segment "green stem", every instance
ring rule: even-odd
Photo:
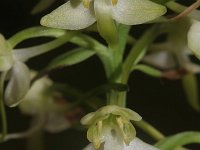
[[[33,130],[30,130],[24,133],[24,136],[27,137],[28,137],[27,142],[27,150],[44,150],[44,130],[43,132],[44,125],[46,122],[46,114],[41,114],[37,116],[38,117],[33,118],[31,128]]]
[[[123,71],[121,79],[122,83],[127,83],[129,76],[133,66],[137,64],[142,58],[140,57],[141,55],[142,54],[146,52],[149,46],[154,40],[157,37],[158,33],[158,26],[153,26],[153,27],[146,31],[139,40],[135,43],[134,47],[133,47],[128,55],[128,56],[125,60],[125,61],[123,65]]]
[[[52,50],[64,44],[74,36],[76,32],[68,32],[68,33],[60,37],[59,38],[47,43],[36,46],[25,48],[19,49],[15,49],[14,53],[17,58],[22,61],[25,61],[33,57],[43,54]]]
[[[66,32],[65,30],[57,29],[42,27],[32,27],[27,29],[26,29],[19,32],[14,35],[10,38],[9,37],[8,41],[13,49],[17,44],[18,44],[23,41],[27,39],[38,37],[54,37],[56,38],[65,34]]]
[[[41,130],[39,130],[32,135],[32,136],[28,138],[27,146],[27,150],[44,150],[44,139],[43,141],[44,137],[44,132],[41,128]]]
[[[146,133],[156,140],[158,141],[164,139],[165,137],[163,134],[150,124],[147,122],[143,120],[142,120],[138,122],[134,122],[134,125],[138,126],[138,127],[144,131]]]
[[[123,84],[127,84],[129,76],[130,76],[131,71],[133,67],[134,66],[140,61],[146,52],[150,44],[152,43],[159,33],[157,32],[159,31],[158,28],[160,26],[153,26],[143,34],[141,38],[136,42],[134,46],[130,51],[127,58],[125,60],[122,68],[121,83]],[[126,104],[126,100],[125,102],[126,96],[126,92],[121,92],[119,97],[118,100],[118,104],[121,106],[125,106]]]
[[[112,68],[111,65],[112,56],[110,52],[109,52],[107,47],[102,44],[94,39],[86,35],[80,33],[78,34],[74,37],[71,39],[70,40],[71,43],[78,45],[82,47],[92,49],[96,52],[98,57],[99,57],[103,64],[105,69],[106,76],[109,77],[111,73]]]
[[[3,142],[7,134],[7,119],[6,115],[5,108],[3,100],[4,99],[3,96],[3,91],[4,83],[5,75],[6,75],[5,73],[1,73],[0,78],[0,111],[1,115],[2,127],[2,134],[0,138],[0,142]]]
[[[108,46],[110,51],[112,55],[110,62],[111,63],[110,66],[112,67],[110,73],[111,71],[111,75],[108,77],[108,81],[112,83],[121,83],[120,78],[121,72],[122,74],[122,68],[121,70],[123,58],[127,42],[128,38],[128,35],[131,28],[131,26],[128,26],[120,24],[118,27],[119,38],[119,42],[114,45],[110,45]],[[107,104],[123,106],[117,101],[119,96],[121,92],[115,90],[111,90],[108,94],[107,92]]]
[[[150,124],[147,122],[143,120],[142,120],[138,122],[133,122],[133,124],[137,126],[146,133],[157,141],[158,141],[162,140],[166,138],[166,136]],[[183,147],[179,147],[174,150],[187,150],[187,149]]]

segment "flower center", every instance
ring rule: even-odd
[[[117,4],[118,0],[111,0],[112,2],[112,4],[113,6]]]
[[[90,0],[82,0],[82,2],[85,8],[89,8],[90,6]]]

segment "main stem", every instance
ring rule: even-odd
[[[127,58],[125,60],[122,67],[121,78],[121,83],[123,84],[127,84],[129,77],[131,73],[132,67],[136,65],[142,58],[144,54],[147,50],[149,46],[155,39],[159,33],[158,32],[158,26],[153,26],[143,34],[141,38],[136,42],[134,46],[130,51]],[[123,106],[127,105],[126,104],[126,96],[127,92],[121,92],[118,98],[118,105]]]
[[[111,66],[111,71],[110,69],[111,74],[108,77],[108,81],[112,83],[121,83],[120,81],[121,67],[123,59],[124,52],[125,50],[128,37],[131,26],[128,26],[120,24],[118,27],[118,42],[113,45],[114,44],[111,44],[108,46],[112,57],[109,58],[111,58],[109,62],[110,62],[109,66]],[[120,92],[115,90],[111,90],[107,95],[108,102],[106,103],[113,105],[117,105],[122,106],[118,103],[118,99]],[[124,107],[123,104],[122,107]]]

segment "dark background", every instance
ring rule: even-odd
[[[164,79],[159,79],[150,77],[140,72],[136,72],[131,75],[129,82],[130,90],[128,94],[128,107],[131,108],[140,114],[146,120],[166,135],[169,135],[184,131],[200,131],[200,114],[194,111],[187,103],[180,80],[172,81]],[[39,14],[34,16],[29,13],[32,7],[36,4],[37,0],[0,0],[0,31],[7,39],[15,33],[25,28],[37,25],[39,25],[39,21],[42,16],[57,6],[63,2],[58,0],[51,8]],[[100,61],[95,57],[77,65],[60,70],[51,74],[51,77],[58,82],[67,83],[84,91],[88,90],[105,83],[106,82],[103,69]],[[78,131],[75,129],[70,129],[58,134],[43,133],[45,137],[44,141],[46,150],[79,150],[87,144],[86,133],[85,131]],[[23,131],[29,127],[30,118],[21,114],[17,108],[7,108],[9,133]],[[60,53],[64,50],[68,50],[68,44],[53,52],[38,57],[29,61],[28,65],[35,69],[39,70],[47,64],[55,55]],[[1,144],[0,145],[0,150],[26,150],[26,140],[12,140]],[[138,136],[147,141],[152,142],[154,141],[138,129],[137,130]],[[193,150],[199,150],[200,146],[196,144],[188,146]],[[182,2],[189,2],[186,0]]]

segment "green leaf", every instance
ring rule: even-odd
[[[78,48],[71,51],[67,52],[66,53],[61,55],[62,56],[59,56],[52,61],[50,63],[47,68],[47,70],[55,69],[55,68],[59,67],[63,67],[73,65],[81,62],[89,58],[95,54],[95,52],[91,50],[89,50],[82,48]]]
[[[156,144],[157,147],[163,150],[172,150],[179,147],[187,144],[196,143],[200,143],[200,132],[194,132],[190,131],[192,132],[184,132],[174,135],[162,140]]]
[[[155,77],[161,77],[162,76],[162,72],[161,71],[149,66],[140,64],[135,66],[132,68],[132,71],[137,70],[141,71],[148,75]]]
[[[193,74],[191,73],[189,73],[182,78],[182,82],[185,93],[187,97],[188,102],[194,110],[199,111],[200,111],[199,95],[198,84],[197,77]]]

